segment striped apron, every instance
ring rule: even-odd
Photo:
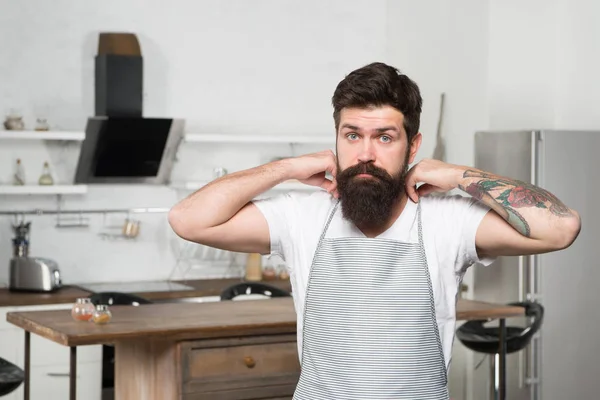
[[[339,201],[330,214],[320,238],[310,271],[303,318],[303,332],[301,374],[293,400],[367,400],[374,399],[423,400],[445,400],[449,398],[447,387],[447,373],[435,315],[433,292],[423,245],[421,225],[421,209],[418,205],[418,243],[406,243],[390,239],[358,237],[326,238],[326,232],[338,207]]]

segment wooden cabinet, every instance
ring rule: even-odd
[[[296,335],[273,335],[267,336],[227,339],[190,341],[179,343],[179,350],[181,365],[181,392],[183,400],[193,400],[197,399],[212,400],[291,399],[300,375],[300,367],[298,359],[296,339]]]

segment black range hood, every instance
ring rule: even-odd
[[[136,36],[132,34],[112,33],[100,33],[98,53],[95,60],[95,116],[88,119],[86,127],[86,135],[82,144],[74,182],[80,184],[136,183],[149,184],[164,184],[168,183],[178,148],[183,139],[184,120],[172,118],[144,118],[143,113],[143,61]]]

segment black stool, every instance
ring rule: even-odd
[[[110,306],[111,305],[131,305],[136,306],[144,304],[151,304],[152,302],[144,298],[134,295],[126,293],[116,292],[101,292],[91,295],[90,298],[91,302],[95,305],[101,304]]]
[[[90,296],[90,300],[95,306],[99,304],[111,306],[112,305],[126,305],[137,306],[145,304],[151,304],[152,302],[144,298],[132,294],[117,292],[99,292]],[[114,388],[114,374],[115,352],[114,347],[110,345],[103,345],[102,349],[103,353],[102,360],[102,388]]]
[[[458,328],[456,335],[463,345],[474,351],[491,355],[490,360],[490,373],[491,378],[490,393],[493,399],[498,398],[498,383],[495,378],[498,374],[497,368],[498,366],[497,357],[500,344],[499,329],[494,327],[483,327],[487,320],[476,320],[472,321],[468,321]],[[544,310],[543,305],[533,302],[527,301],[525,302],[515,302],[507,304],[513,306],[519,306],[525,308],[525,315],[531,318],[526,327],[506,327],[506,353],[508,354],[520,351],[526,347],[530,342],[532,338],[539,330],[543,322]]]
[[[4,359],[0,358],[0,396],[6,395],[12,392],[18,388],[20,384],[24,381],[24,371],[20,368]]]
[[[235,284],[223,290],[221,294],[221,300],[231,300],[236,297],[245,295],[256,294],[263,295],[269,297],[291,297],[290,292],[268,284],[260,282],[240,282],[242,283]]]

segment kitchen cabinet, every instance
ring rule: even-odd
[[[58,344],[40,336],[31,335],[31,400],[63,400],[69,398],[69,348]],[[24,334],[22,330],[6,321],[6,313],[12,312],[63,310],[68,313],[72,304],[55,304],[49,305],[10,307],[0,307],[0,356],[24,369]],[[101,400],[101,392],[102,347],[98,345],[79,347],[78,355],[77,378],[77,390],[78,398],[89,400]],[[17,390],[2,398],[2,400],[23,400],[23,384]]]

